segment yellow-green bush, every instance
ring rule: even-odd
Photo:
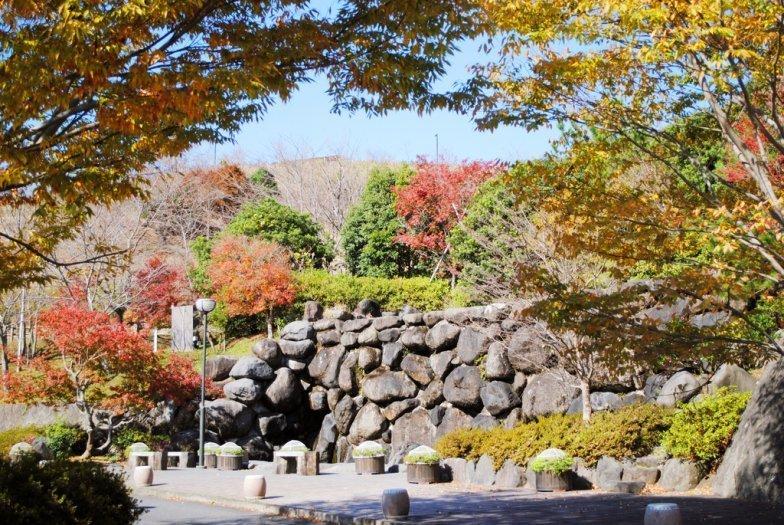
[[[740,392],[726,388],[721,388],[715,393],[704,397],[696,402],[681,405],[673,417],[672,424],[663,437],[662,444],[671,455],[700,463],[709,471],[721,457],[729,445],[733,435],[739,424],[742,414],[751,395],[749,392]]]
[[[436,444],[436,450],[444,457],[461,457],[472,460],[486,454],[492,458],[497,469],[509,458],[519,465],[525,465],[531,457],[550,447],[560,448],[573,456],[583,458],[590,466],[605,455],[617,458],[640,456],[648,454],[659,444],[662,434],[669,426],[671,411],[656,405],[632,405],[615,412],[603,412],[594,414],[591,423],[584,424],[579,415],[562,415],[558,414],[542,417],[534,421],[520,424],[510,429],[500,427],[488,430],[476,429],[460,429],[443,436]]]
[[[27,426],[23,427],[19,427],[0,432],[0,457],[7,457],[10,449],[15,444],[21,442],[29,442],[42,435],[44,429],[34,426]]]
[[[449,283],[444,280],[431,280],[425,277],[399,278],[360,277],[345,274],[334,275],[318,270],[306,270],[295,274],[296,285],[298,290],[297,302],[301,304],[308,300],[315,300],[327,307],[339,304],[352,308],[360,301],[367,298],[377,300],[383,309],[394,310],[407,304],[424,311],[440,309],[452,303]]]

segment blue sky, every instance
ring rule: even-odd
[[[442,111],[420,116],[412,111],[400,111],[377,117],[370,117],[362,113],[346,114],[331,113],[331,100],[325,92],[326,84],[323,78],[317,78],[314,82],[303,86],[288,102],[275,105],[260,121],[246,124],[234,138],[236,143],[218,146],[215,152],[213,145],[205,144],[193,148],[188,157],[198,162],[211,163],[215,154],[218,161],[225,160],[246,163],[274,160],[275,147],[294,144],[317,155],[325,155],[349,152],[354,158],[408,161],[420,155],[435,156],[435,135],[439,134],[439,152],[450,160],[471,159],[499,159],[508,161],[538,157],[549,149],[549,140],[555,137],[555,131],[548,129],[530,133],[520,128],[503,128],[490,132],[477,132],[469,116]],[[443,84],[448,86],[466,77],[466,68],[471,64],[487,60],[487,56],[480,54],[475,43],[467,42],[453,60]]]

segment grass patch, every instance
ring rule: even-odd
[[[15,444],[21,442],[29,442],[35,438],[43,435],[44,429],[30,425],[32,426],[19,427],[0,432],[0,456],[7,457],[11,447]]]

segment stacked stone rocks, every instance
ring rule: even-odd
[[[392,462],[400,462],[407,451],[418,445],[433,446],[438,437],[459,428],[509,426],[541,415],[582,411],[577,379],[559,366],[555,355],[538,345],[528,324],[511,316],[509,305],[500,304],[422,313],[407,307],[398,312],[382,312],[376,302],[365,299],[353,313],[341,307],[324,310],[316,303],[307,303],[303,319],[285,326],[278,341],[262,340],[253,347],[253,355],[238,359],[221,357],[208,361],[208,374],[223,390],[225,397],[207,403],[207,427],[222,440],[234,439],[254,458],[269,458],[274,447],[291,439],[301,439],[321,454],[322,461],[350,461],[352,447],[370,439],[388,444]],[[646,382],[634,377],[607,377],[598,384],[591,400],[594,410],[611,410],[639,401],[671,402],[689,400],[704,386],[697,376],[681,371],[672,377],[653,375]],[[716,376],[737,383],[737,376],[746,373],[736,367]]]

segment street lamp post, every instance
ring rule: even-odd
[[[208,325],[208,313],[214,310],[216,303],[214,299],[205,298],[201,298],[196,301],[195,308],[202,313],[203,319],[203,329],[202,348],[203,346],[200,403],[200,409],[199,450],[199,467],[204,468],[204,440],[206,415],[205,408],[206,360],[207,343]]]

